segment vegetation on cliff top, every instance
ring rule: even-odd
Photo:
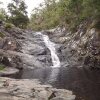
[[[48,29],[55,27],[59,25],[59,26],[63,26],[68,28],[72,30],[72,29],[75,30],[79,24],[80,24],[84,21],[86,20],[89,21],[94,20],[98,20],[99,22],[100,14],[100,0],[58,0],[60,1],[56,0],[45,0],[45,1],[44,5],[40,5],[40,8],[37,8],[33,10],[33,14],[31,16],[30,22],[29,26],[33,29],[35,30]]]
[[[29,20],[26,9],[27,9],[27,7],[24,1],[23,0],[19,1],[21,0],[12,0],[12,2],[8,4],[8,14],[5,13],[4,9],[0,9],[0,19],[7,22],[7,23],[11,23],[15,25],[17,27],[22,28],[26,28],[29,21]]]
[[[41,30],[53,28],[57,26],[65,27],[69,29],[69,30],[73,30],[75,31],[80,24],[84,21],[90,21],[97,20],[94,22],[96,22],[94,26],[97,28],[100,28],[100,0],[44,0],[44,3],[42,4],[37,8],[33,9],[33,11],[31,15],[31,18],[29,19],[27,15],[27,10],[26,12],[27,7],[24,1],[25,0],[12,0],[12,3],[9,3],[8,6],[8,10],[10,15],[6,14],[4,9],[0,9],[0,19],[7,22],[11,23],[18,27],[22,28],[26,28],[28,25],[28,28],[30,28],[34,30]],[[30,20],[30,22],[28,21]]]

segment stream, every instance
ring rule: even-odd
[[[100,100],[100,76],[99,78],[100,73],[99,71],[95,71],[87,69],[87,68],[75,66],[76,67],[62,67],[61,64],[60,60],[57,54],[56,48],[56,44],[50,41],[49,37],[48,36],[43,34],[40,32],[36,32],[35,34],[31,34],[33,35],[29,37],[34,41],[34,38],[32,39],[32,36],[37,38],[36,41],[37,42],[42,43],[39,45],[44,45],[49,51],[50,54],[49,54],[51,58],[51,63],[53,64],[49,64],[48,63],[49,67],[45,67],[46,66],[47,66],[46,62],[47,62],[46,60],[44,61],[44,56],[38,55],[40,60],[41,58],[45,63],[45,64],[40,64],[41,66],[45,66],[44,67],[38,68],[32,69],[29,64],[29,66],[28,68],[24,68],[17,76],[17,78],[24,79],[38,79],[40,80],[42,84],[50,84],[55,87],[57,88],[61,88],[65,89],[72,90],[77,97],[76,96],[76,100]],[[28,48],[26,50],[24,49],[25,54],[31,48],[32,48],[33,43],[25,45],[24,48]],[[38,63],[32,60],[34,60],[31,54],[31,58],[29,55],[30,58],[27,57],[26,62],[28,61],[30,62],[28,63],[33,62],[33,65],[34,64]],[[45,56],[48,58],[47,53]]]

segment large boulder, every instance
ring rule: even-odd
[[[14,54],[12,54],[8,52],[2,51],[0,49],[0,63],[6,66],[6,67],[10,67],[20,69],[24,68],[23,67],[23,63],[20,56],[17,55],[13,53]]]
[[[1,44],[1,48],[0,49],[8,50],[17,51],[19,50],[20,46],[20,44],[14,39],[10,37],[6,37],[4,38],[3,38],[0,44]]]

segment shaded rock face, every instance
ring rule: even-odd
[[[19,36],[21,36],[22,32],[22,30],[15,28],[11,27],[13,28],[9,29],[9,32],[7,29],[6,31],[3,23],[0,27],[0,33],[3,34],[3,37],[0,37],[0,64],[3,64],[5,67],[10,68],[8,67],[20,69],[23,67],[23,63],[22,62],[21,57],[20,57],[14,53],[13,52],[12,54],[8,52],[10,51],[19,52],[21,48],[20,45],[20,43],[14,35],[15,34]],[[11,30],[12,32],[13,30],[17,31],[12,33]]]
[[[0,48],[1,49],[7,50],[18,51],[19,47],[17,46],[19,46],[18,42],[14,39],[9,37],[6,37],[0,41],[2,42]]]
[[[7,69],[12,68],[12,70],[10,70],[11,75],[13,74],[11,73],[16,74],[17,71],[17,73],[20,72],[16,70],[18,69],[18,70],[23,68],[23,63],[20,56],[17,54],[20,52],[21,48],[20,41],[19,43],[18,37],[22,37],[22,35],[23,31],[20,29],[12,27],[11,29],[7,30],[5,30],[5,28],[3,24],[0,26],[0,33],[4,35],[3,37],[0,37],[0,64],[3,64],[6,68]],[[5,76],[9,74],[6,74],[8,70],[5,70],[4,72]],[[0,72],[0,75],[2,75],[4,74]]]
[[[2,64],[6,66],[4,67],[11,67],[19,69],[22,69],[23,66],[22,61],[19,56],[15,55],[9,55],[11,54],[4,52],[6,51],[2,51],[2,52],[0,50],[0,53],[3,53],[1,54],[0,55],[0,63]]]
[[[38,68],[53,66],[52,65],[50,51],[48,49],[45,45],[41,36],[37,35],[35,32],[24,30],[22,30],[18,28],[12,27],[11,29],[7,30],[4,29],[6,28],[2,25],[0,28],[0,31],[2,34],[3,32],[5,36],[2,38],[0,38],[0,47],[1,51],[0,52],[1,56],[0,59],[0,63],[4,64],[7,67],[12,67],[20,69],[25,68],[33,68],[31,69]]]
[[[0,27],[0,31],[6,35],[2,38],[0,38],[0,63],[4,65],[5,65],[6,68],[2,71],[0,72],[0,76],[10,76],[17,74],[18,77],[18,74],[23,74],[18,70],[23,69],[22,71],[24,72],[30,69],[31,70],[35,68],[39,69],[40,68],[44,68],[52,66],[51,57],[50,51],[49,50],[45,45],[43,40],[42,37],[34,32],[30,31],[22,30],[17,28],[13,28],[5,31],[5,29],[2,25],[2,27]],[[50,86],[46,85],[40,85],[40,83],[35,81],[35,80],[30,79],[24,80],[17,80],[5,78],[1,78],[0,81],[0,87],[2,88],[0,91],[0,98],[3,100],[42,100],[53,100],[51,99],[58,97],[59,95],[61,99],[62,98],[65,97],[66,99],[69,98],[73,100],[75,99],[75,95],[73,95],[71,91],[65,90],[55,89]],[[26,75],[28,76],[28,72]],[[14,77],[15,79],[15,76]]]
[[[30,75],[27,73],[29,69],[32,73],[35,71],[36,75],[37,76],[42,77],[41,71],[37,72],[36,70],[33,70],[31,69],[38,68],[36,69],[46,68],[52,66],[50,51],[48,49],[45,45],[41,36],[31,31],[25,31],[15,28],[5,31],[3,26],[2,28],[1,26],[0,31],[5,33],[5,37],[4,38],[0,38],[0,49],[1,47],[0,54],[0,63],[4,64],[7,67],[21,69],[23,69],[24,74],[26,69],[26,76],[33,77],[31,76],[35,74]],[[89,68],[94,68],[99,69],[100,67],[100,38],[99,31],[95,29],[82,29],[81,25],[79,29],[76,33],[67,32],[63,29],[54,30],[47,32],[49,31],[44,32],[44,34],[48,34],[51,40],[57,44],[55,46],[57,50],[57,54],[59,57],[61,62],[61,69],[63,70],[65,68],[62,68],[63,67],[67,68],[76,67],[80,67],[84,65],[84,67]],[[30,100],[32,99],[34,100],[34,99],[37,100],[37,96],[41,97],[40,100],[45,100],[44,98],[46,97],[46,100],[50,99],[53,100],[74,100],[74,98],[69,96],[60,96],[60,94],[56,91],[50,92],[50,93],[49,97],[48,97],[44,95],[47,95],[47,91],[48,87],[45,89],[37,91],[35,88],[31,89],[31,93],[29,88],[29,92],[25,91],[28,90],[25,88],[25,90],[21,87],[20,90],[18,85],[17,89],[11,90],[12,95],[18,95],[13,97],[18,99],[19,96],[21,96],[21,100],[27,98]],[[61,75],[62,77],[65,73],[66,74],[64,78],[66,78],[66,80],[64,86],[67,86],[67,82],[74,84],[73,81],[75,78],[75,77],[72,76],[75,76],[73,71],[68,74],[68,72],[65,70],[65,72]],[[78,82],[76,82],[74,86],[77,91]],[[80,75],[79,71],[75,71],[76,73],[76,80],[78,79],[79,80],[77,77],[77,73],[79,73],[78,77]],[[51,75],[50,71],[45,74],[43,74],[43,77],[44,79],[49,72]],[[33,84],[34,82],[31,80],[27,80],[33,82],[28,83],[29,84]],[[45,73],[45,71],[42,71],[42,73]],[[80,82],[84,84],[83,85],[87,83]],[[59,81],[62,83],[62,80]],[[67,78],[68,76],[71,78]],[[72,81],[68,81],[72,79]],[[81,75],[84,76],[85,74]],[[25,80],[24,82],[27,83]],[[25,87],[30,86],[28,85]],[[8,96],[11,97],[12,99],[12,96]],[[85,79],[87,77],[86,75]],[[73,87],[71,86],[70,86],[71,88]],[[87,70],[90,71],[89,69]],[[19,94],[22,93],[21,95]],[[42,94],[42,98],[41,96]]]
[[[59,44],[59,47],[57,47],[59,57],[60,57],[61,62],[66,63],[64,62],[68,62],[68,65],[74,66],[75,65],[80,66],[80,65],[89,67],[90,68],[96,68],[96,69],[100,68],[100,31],[96,29],[92,28],[89,28],[89,24],[88,26],[87,23],[83,23],[83,24],[79,26],[79,28],[76,33],[66,32],[68,31],[62,30],[61,32],[61,28],[59,32],[59,28],[52,31],[46,32],[46,34],[48,34],[52,41],[57,42],[55,43]]]
[[[29,30],[27,34],[27,32],[23,35],[25,39],[24,38],[21,42],[21,44],[22,50],[21,48],[21,53],[26,54],[24,56],[26,57],[22,58],[23,62],[25,65],[26,66],[28,66],[32,68],[32,67],[35,68],[39,68],[48,67],[52,65],[50,52],[46,46],[45,45],[43,41],[42,37],[34,32],[29,32]]]
[[[6,76],[17,75],[19,73],[19,69],[20,71],[23,67],[23,65],[22,61],[19,56],[15,55],[11,55],[8,53],[4,51],[1,51],[0,49],[0,65],[2,65],[6,67],[1,71],[0,72],[0,76]]]

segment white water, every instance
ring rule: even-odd
[[[40,32],[36,33],[42,36],[45,44],[50,51],[52,60],[53,66],[50,67],[55,68],[61,67],[60,66],[60,62],[59,57],[58,57],[56,52],[55,45],[53,42],[51,42],[48,36],[43,34]]]
[[[51,42],[48,36],[41,33],[42,32],[37,32],[37,34],[42,36],[43,39],[45,44],[50,51],[53,65],[52,67],[51,65],[52,69],[51,73],[47,80],[47,82],[51,83],[50,82],[52,83],[52,82],[56,81],[57,77],[59,73],[60,62],[59,57],[58,57],[56,52],[55,45],[53,42]]]

